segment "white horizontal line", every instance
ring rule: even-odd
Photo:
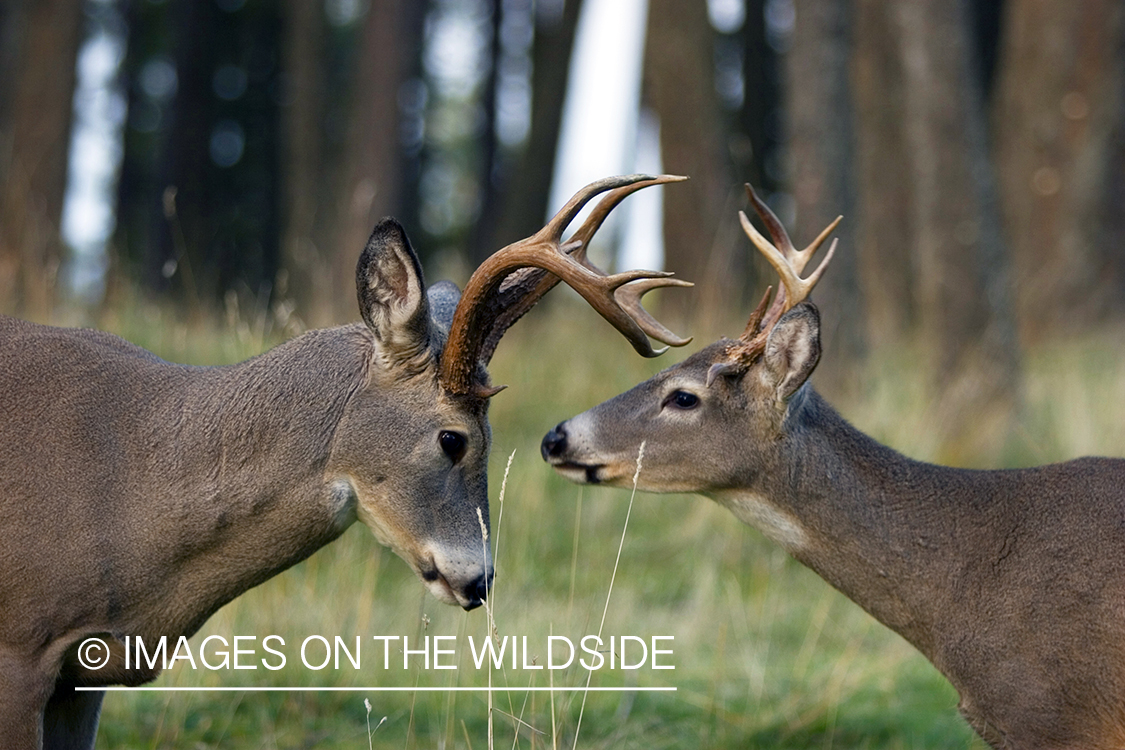
[[[677,687],[512,687],[394,687],[376,686],[354,687],[246,687],[223,686],[218,687],[116,686],[104,687],[74,687],[75,691],[144,692],[337,692],[673,692],[677,691]]]

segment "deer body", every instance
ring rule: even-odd
[[[607,276],[584,261],[585,245],[612,208],[635,189],[676,179],[638,175],[600,181],[584,188],[542,231],[491,256],[502,269],[473,273],[463,298],[450,282],[425,289],[420,266],[400,226],[389,218],[377,225],[356,267],[361,324],[309,332],[242,364],[219,367],[177,366],[107,333],[47,327],[0,317],[0,749],[92,748],[103,693],[73,688],[148,682],[160,670],[125,666],[124,638],[137,635],[151,643],[193,634],[221,605],[317,551],[358,519],[408,563],[438,600],[472,609],[484,601],[493,572],[487,537],[488,398],[500,389],[490,387],[485,368],[502,333],[561,279],[576,287],[645,354],[654,354],[645,332],[672,343],[681,342],[640,308],[640,295],[654,286],[681,285],[663,275],[636,271]],[[589,198],[611,189],[565,249],[558,244],[561,233]],[[95,670],[80,663],[78,648],[87,638],[101,638],[108,646],[109,662]]]
[[[742,380],[721,379],[705,386],[721,342],[620,396],[560,424],[544,440],[543,454],[561,474],[577,481],[631,488],[638,446],[645,441],[644,466],[637,481],[639,490],[703,493],[731,510],[740,520],[754,526],[920,650],[959,689],[962,714],[996,748],[1125,748],[1125,459],[1088,458],[1031,469],[991,471],[953,469],[910,460],[848,425],[808,384],[780,404],[770,403],[772,388],[748,372]],[[669,399],[676,392],[692,393],[701,400],[690,410],[677,409]]]
[[[377,368],[370,330],[362,324],[307,333],[245,363],[221,367],[174,366],[107,333],[51,328],[4,317],[0,322],[0,468],[0,710],[0,747],[91,747],[101,693],[73,692],[75,686],[142,683],[155,678],[160,669],[124,667],[123,637],[139,636],[151,643],[194,633],[217,608],[330,543],[360,517],[419,574],[438,598],[470,608],[481,604],[491,572],[476,511],[488,514],[485,463],[489,438],[484,403],[455,403],[429,378],[403,379]],[[435,435],[451,427],[470,437],[478,455],[458,466],[442,455]],[[114,653],[108,665],[96,671],[82,668],[74,649],[88,637],[102,637]]]
[[[936,466],[909,460],[853,429],[807,386],[786,420],[785,464],[762,479],[761,493],[792,517],[805,538],[789,552],[910,642],[943,672],[963,697],[961,711],[978,733],[998,747],[1125,747],[1125,499],[1125,461],[1091,458],[1024,470],[972,471]]]
[[[364,375],[362,337],[356,327],[308,333],[252,361],[227,367],[183,367],[162,362],[145,351],[96,332],[73,332],[4,319],[0,325],[6,355],[0,363],[0,408],[8,418],[0,423],[3,465],[29,468],[0,475],[0,522],[5,538],[4,570],[21,573],[0,578],[0,597],[7,616],[0,622],[1,642],[30,641],[32,632],[7,632],[34,624],[13,621],[12,612],[34,611],[43,591],[50,591],[67,607],[57,609],[48,628],[152,636],[193,633],[208,616],[234,596],[299,561],[343,532],[356,517],[355,497],[335,490],[328,469],[332,443],[351,395],[362,386]],[[62,372],[50,358],[65,346],[69,365]],[[52,503],[12,502],[11,498],[54,497]]]
[[[820,357],[819,314],[808,302],[763,314],[768,292],[742,339],[719,341],[629,391],[560,424],[543,439],[542,454],[561,474],[575,481],[631,488],[639,444],[646,445],[637,488],[657,492],[695,492],[711,497],[770,538],[920,650],[958,689],[965,719],[993,747],[1020,750],[1125,748],[1125,459],[1089,458],[1029,469],[990,471],[952,469],[910,460],[849,426],[806,382]],[[786,283],[781,298],[801,302],[795,284]],[[790,246],[778,224],[770,228],[781,247]]]

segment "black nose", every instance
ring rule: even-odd
[[[567,448],[567,436],[564,428],[565,422],[561,422],[545,436],[541,444],[541,453],[544,460],[548,460],[552,457],[557,457],[563,454]]]
[[[464,607],[467,612],[480,606],[487,598],[494,576],[494,571],[491,570],[486,573],[481,575],[467,585],[464,593],[469,601]]]

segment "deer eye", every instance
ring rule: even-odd
[[[699,397],[692,393],[681,390],[676,390],[665,400],[665,405],[671,405],[682,410],[689,410],[698,406],[700,402]]]
[[[439,434],[439,443],[442,450],[446,456],[450,458],[453,463],[458,463],[464,455],[466,447],[466,440],[464,436],[458,433],[450,431],[441,431]]]

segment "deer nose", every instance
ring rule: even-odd
[[[567,436],[564,427],[566,422],[561,422],[546,435],[541,444],[541,453],[544,460],[548,460],[553,457],[559,457],[567,450]]]
[[[465,589],[464,593],[469,602],[462,607],[467,611],[477,608],[487,599],[488,594],[494,575],[494,571],[490,570],[482,574],[468,584]]]

